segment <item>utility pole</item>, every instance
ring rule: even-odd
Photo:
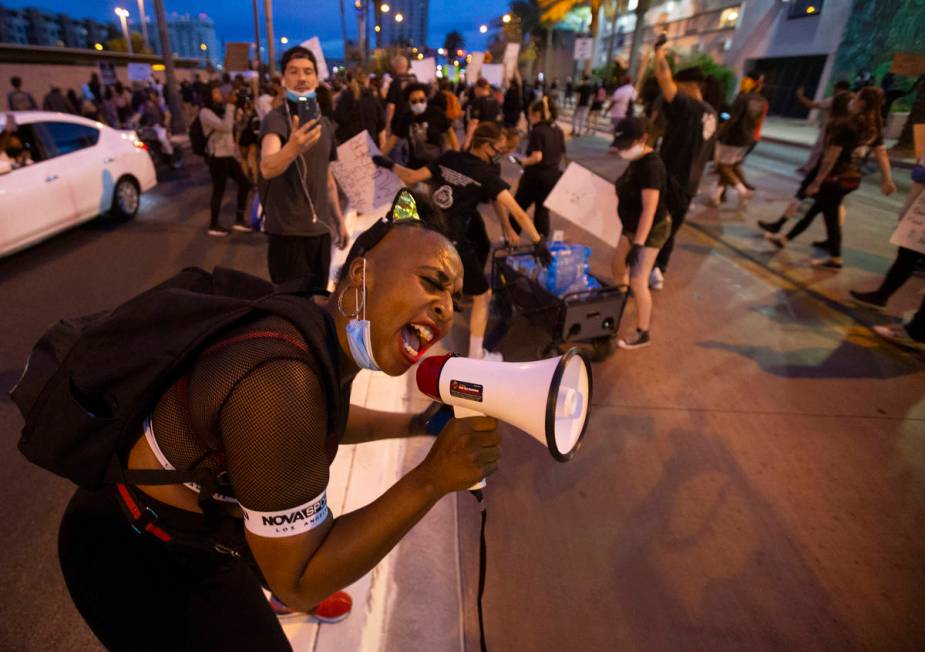
[[[166,96],[172,116],[172,132],[177,133],[185,133],[187,128],[179,93],[174,64],[174,59],[170,42],[166,14],[162,0],[154,0],[159,37],[161,45],[163,60],[165,65],[166,87]]]
[[[137,4],[138,4],[144,46],[149,52],[153,51],[150,44],[148,30],[146,22],[146,16],[144,6],[144,0],[138,0]]]
[[[260,51],[260,36],[259,17],[257,0],[252,0],[253,14],[254,18],[255,40],[255,53],[257,60],[257,70],[260,83],[263,83],[262,69],[263,69],[261,52]]]
[[[265,0],[265,14],[267,31],[268,47],[268,73],[271,78],[275,75],[275,45],[273,29],[272,6],[272,0]]]
[[[344,0],[340,0],[340,8],[341,26],[343,43],[344,53],[344,60],[345,64],[347,63],[348,51],[348,44],[346,24],[346,20],[344,4]]]

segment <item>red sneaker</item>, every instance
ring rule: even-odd
[[[337,623],[348,617],[352,609],[352,598],[345,591],[338,591],[325,599],[309,612],[299,612],[288,607],[274,595],[270,594],[269,601],[272,609],[278,617],[286,617],[305,613],[317,621],[324,623]]]

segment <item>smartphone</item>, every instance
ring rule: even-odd
[[[312,120],[318,118],[319,114],[319,108],[316,97],[307,97],[299,100],[297,104],[298,110],[299,124],[303,125]]]
[[[508,158],[509,161],[519,166],[523,167],[523,164],[521,160],[517,157],[513,155],[509,155]]]
[[[666,33],[661,33],[657,38],[654,44],[654,49],[657,50],[663,46],[667,42],[668,38]]]

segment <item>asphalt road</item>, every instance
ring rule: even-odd
[[[754,219],[776,214],[796,185],[791,171],[799,154],[761,146],[748,163],[760,195],[746,213],[696,209],[681,239],[666,289],[656,297],[653,347],[615,355],[595,367],[594,417],[587,443],[574,462],[561,467],[524,437],[505,444],[505,464],[489,485],[488,633],[492,650],[734,649],[925,649],[925,364],[921,358],[878,341],[864,324],[889,321],[917,304],[923,282],[916,278],[895,298],[889,317],[857,310],[845,302],[846,289],[884,272],[893,254],[887,242],[897,200],[883,200],[867,185],[850,200],[845,270],[839,274],[821,273],[804,264],[810,250],[804,244],[776,255],[755,234]],[[13,385],[37,336],[54,320],[110,307],[187,266],[229,266],[265,276],[265,241],[258,235],[207,238],[209,177],[196,162],[144,197],[140,217],[127,225],[98,220],[0,262],[0,389]],[[14,448],[21,419],[3,391],[0,401],[0,650],[90,650],[100,648],[69,601],[56,560],[56,532],[72,486],[26,463]],[[591,140],[569,145],[572,156],[612,179],[622,165]],[[474,569],[476,512],[463,495],[460,527],[465,569]],[[519,346],[537,333],[512,332],[504,349],[514,359]],[[594,268],[607,274],[609,255],[605,247],[595,242]],[[474,611],[466,619],[470,649],[477,649]],[[575,228],[559,222],[569,236],[585,239]],[[819,224],[803,237],[806,243],[822,233]],[[232,219],[231,190],[223,215]],[[623,326],[633,324],[630,307]]]

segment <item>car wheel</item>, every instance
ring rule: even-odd
[[[123,177],[118,182],[114,190],[111,212],[112,216],[120,220],[129,220],[135,217],[140,207],[140,190],[136,181],[129,177]]]

